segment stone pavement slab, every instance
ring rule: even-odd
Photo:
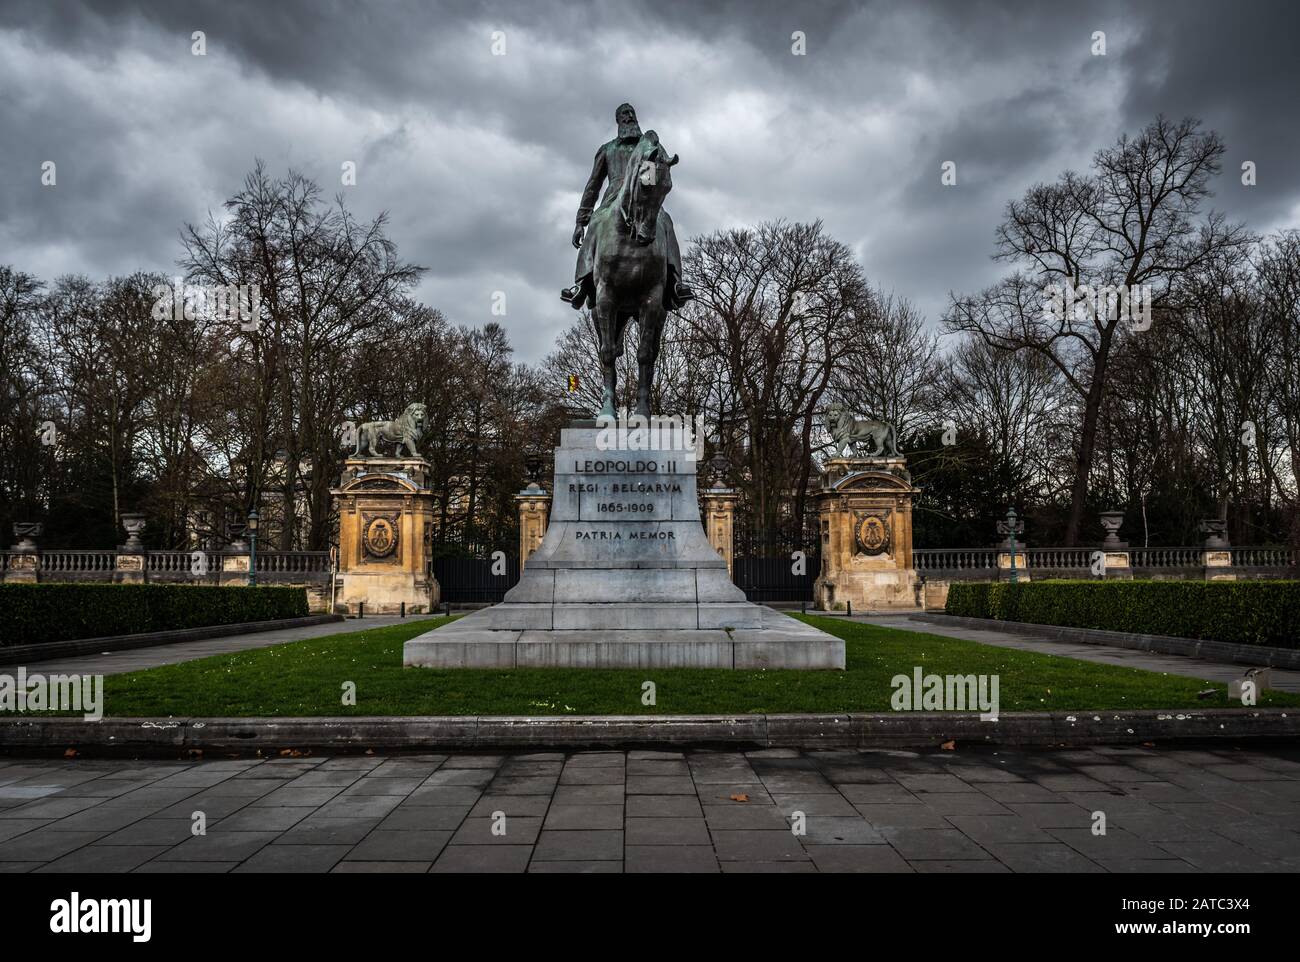
[[[155,761],[0,758],[0,872],[778,872],[1296,872],[1300,864],[1300,749],[1285,746],[1192,748],[1102,747],[1056,751],[976,748],[930,752],[833,750],[530,753]],[[194,813],[206,816],[206,834],[193,835]],[[1105,814],[1106,834],[1094,834],[1098,814]]]

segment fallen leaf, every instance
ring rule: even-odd
[[[741,802],[748,802],[748,795],[741,793],[739,794],[734,794],[730,795],[730,799],[734,801]]]

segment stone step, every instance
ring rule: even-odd
[[[727,631],[719,629],[495,630],[488,627],[490,608],[405,642],[404,665],[440,668],[673,668],[838,670],[845,667],[844,641],[770,610],[759,608],[765,627]]]
[[[581,630],[593,631],[650,629],[654,630],[737,629],[756,629],[762,626],[762,608],[746,602],[732,603],[580,603],[528,604],[505,602],[486,609],[484,627],[496,630]]]
[[[698,568],[603,569],[583,568],[541,568],[529,565],[524,571],[518,584],[505,595],[504,602],[530,604],[692,603],[696,604],[745,603],[744,592],[731,582],[724,567],[702,569]]]

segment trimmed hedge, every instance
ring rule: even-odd
[[[945,606],[945,612],[950,615],[977,618],[989,618],[989,593],[994,584],[988,583],[977,583],[957,582],[950,585]]]
[[[1085,628],[1287,648],[1300,648],[1300,581],[1061,581],[1018,583],[954,583],[950,587],[945,610],[947,614],[1035,624]]]
[[[308,615],[307,591],[300,587],[263,587],[88,583],[0,584],[0,646],[7,646],[301,617]]]

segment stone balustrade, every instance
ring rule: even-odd
[[[0,550],[0,574],[5,582],[67,582],[124,580],[121,573],[128,572],[135,583],[186,583],[216,585],[240,585],[248,583],[249,569],[247,550],[230,549],[221,551],[148,550],[144,551],[43,549],[35,551]],[[259,551],[257,557],[257,582],[266,585],[302,586],[307,589],[310,609],[314,612],[327,611],[333,574],[329,551],[267,552]]]
[[[1020,546],[1015,554],[1019,579],[1117,577],[1159,580],[1229,580],[1286,579],[1300,577],[1300,551],[1282,547],[1131,547],[1037,548]],[[943,608],[950,583],[958,581],[1009,581],[1009,553],[1005,546],[985,549],[914,549],[915,568],[923,579],[924,606],[928,609]],[[1097,565],[1098,555],[1104,555],[1104,564]]]

